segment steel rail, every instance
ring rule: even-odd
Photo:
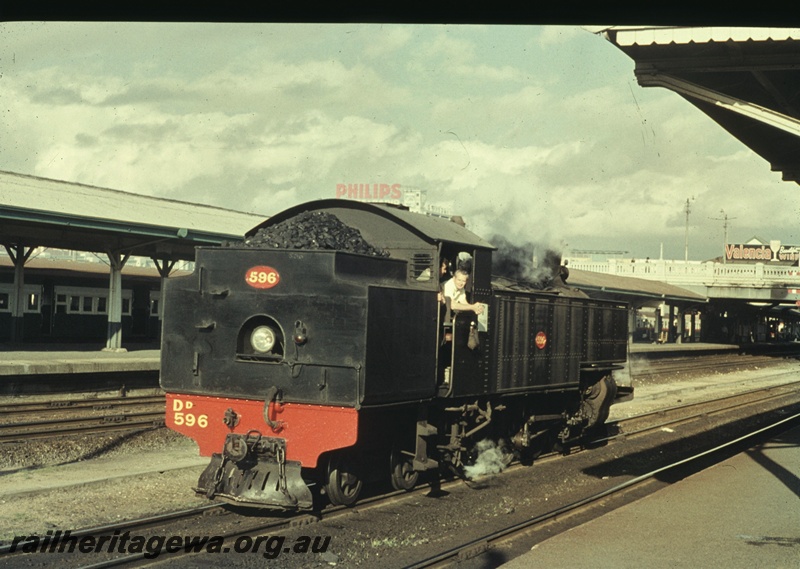
[[[474,539],[437,555],[410,565],[405,569],[420,569],[442,565],[446,562],[464,557],[473,557],[491,548],[492,543],[518,536],[536,526],[567,513],[573,513],[580,509],[590,506],[609,496],[617,494],[651,480],[660,474],[730,448],[752,438],[777,429],[791,422],[800,419],[800,413],[798,413],[717,446],[661,467],[617,485],[530,519],[490,533],[480,538]]]
[[[167,521],[175,520],[202,514],[206,511],[221,508],[220,504],[209,504],[193,508],[149,516],[133,520],[129,520],[70,531],[70,535],[78,538],[88,536],[112,533],[116,530],[133,529],[137,529],[146,527]],[[8,554],[13,544],[4,544],[0,546],[0,554]]]
[[[402,490],[370,497],[360,501],[356,507],[338,506],[327,508],[322,512],[292,514],[287,518],[281,519],[271,518],[241,525],[235,529],[215,533],[215,536],[222,537],[225,544],[242,536],[249,536],[267,530],[278,531],[298,526],[316,523],[324,519],[328,521],[351,513],[357,509],[362,511],[369,508],[383,506],[410,493]],[[139,530],[159,524],[197,516],[205,516],[210,511],[224,509],[225,504],[215,503],[173,513],[169,513],[95,527],[71,532],[71,536],[108,535],[120,530]],[[140,562],[151,562],[155,560],[146,557],[147,552],[122,555],[87,565],[81,565],[79,569],[103,569],[133,564]],[[173,559],[202,552],[184,551],[163,554],[165,559]],[[425,487],[421,484],[418,489]]]
[[[597,439],[592,440],[590,444],[593,444],[626,437],[645,432],[663,428],[679,423],[715,414],[726,412],[743,406],[756,404],[788,395],[800,385],[800,380],[790,383],[757,388],[708,400],[663,408],[607,423],[607,426],[619,427],[621,423],[631,423],[651,417],[698,408],[703,408],[728,401],[745,398],[764,392],[769,393],[765,396],[754,400],[750,399],[721,407],[702,411],[668,420],[633,431],[625,431],[620,428],[620,433]]]
[[[54,400],[39,402],[17,402],[0,404],[0,416],[36,412],[50,412],[69,411],[75,409],[103,409],[111,407],[140,405],[161,403],[165,402],[165,396],[132,396],[128,397],[98,398],[94,399],[74,399]]]
[[[650,377],[674,373],[686,373],[709,369],[721,369],[768,364],[781,363],[773,356],[726,356],[700,356],[693,358],[688,357],[671,359],[667,361],[639,360],[628,361],[628,370],[632,378]],[[646,367],[646,370],[637,370],[637,367]]]
[[[68,417],[25,422],[9,423],[0,424],[0,431],[7,430],[23,429],[29,427],[34,427],[53,425],[60,425],[93,422],[110,422],[123,421],[128,417],[134,418],[144,416],[149,416],[157,414],[164,414],[163,408],[151,411],[132,413],[126,413],[97,416]]]
[[[132,429],[140,427],[161,428],[165,423],[165,415],[163,410],[156,412],[149,412],[61,419],[21,424],[6,424],[0,425],[0,443],[46,438],[74,434],[79,434]],[[61,428],[57,425],[67,425],[77,423],[83,423],[83,425],[67,426]]]

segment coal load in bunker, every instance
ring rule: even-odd
[[[414,213],[397,206],[333,199],[304,203],[277,214],[251,230],[243,241],[196,249],[195,273],[166,282],[161,357],[161,384],[167,395],[167,426],[197,441],[201,455],[212,457],[194,489],[208,497],[243,506],[296,510],[355,504],[365,484],[389,481],[396,490],[411,490],[423,476],[472,476],[485,448],[492,448],[502,467],[515,458],[528,462],[545,448],[573,445],[603,427],[611,404],[633,397],[631,387],[617,384],[612,374],[626,362],[627,306],[593,299],[566,284],[567,271],[555,254],[548,274],[526,281],[492,272],[503,265],[497,248],[454,220]],[[448,279],[462,286],[444,295]]]

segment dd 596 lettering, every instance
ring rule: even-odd
[[[206,428],[208,425],[208,416],[204,414],[198,416],[194,413],[189,411],[193,408],[193,402],[189,401],[184,401],[177,399],[173,399],[173,421],[176,426],[185,425],[189,427],[196,426],[200,428]]]

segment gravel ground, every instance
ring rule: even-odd
[[[659,376],[648,376],[644,379],[633,378],[632,382],[635,392],[633,401],[612,406],[609,420],[615,420],[672,406],[700,401],[713,397],[721,397],[738,393],[752,389],[787,383],[799,379],[800,364],[797,360],[776,358],[772,364],[754,364],[744,359],[739,368],[724,368],[720,371],[664,374]]]
[[[163,448],[183,438],[176,433],[163,429],[155,429],[123,434],[117,434],[74,436],[66,436],[55,439],[46,439],[19,444],[7,444],[0,446],[0,475],[26,468],[32,469],[77,462],[103,456],[118,456]],[[72,394],[59,394],[1,398],[0,403],[34,403],[68,399],[83,399],[98,402],[105,398],[116,397],[116,392],[86,394],[83,398]],[[116,408],[111,410],[95,410],[89,409],[71,410],[67,407],[62,411],[56,408],[46,413],[46,418],[85,416],[111,415],[138,412],[145,408],[143,404]],[[129,396],[146,396],[163,395],[163,391],[150,389],[131,392]],[[16,415],[9,422],[42,419],[45,414],[38,412],[31,414],[30,418],[21,419]]]
[[[195,443],[167,429],[158,429],[134,434],[71,438],[9,446],[2,454],[5,463],[0,471],[0,543],[15,535],[34,534],[44,535],[48,529],[75,529],[99,525],[119,520],[178,510],[208,502],[203,498],[199,498],[191,491],[208,459],[199,458]],[[196,465],[173,470],[178,458],[188,459]],[[145,471],[133,477],[122,477],[122,473],[135,468]],[[20,463],[36,462],[36,466],[18,467]]]
[[[24,469],[37,469],[86,461],[101,457],[107,458],[137,456],[150,451],[158,450],[185,443],[185,437],[173,431],[163,428],[120,434],[103,434],[63,437],[33,441],[22,444],[7,444],[2,447],[3,452],[0,456],[0,475]],[[88,468],[92,463],[86,462]]]
[[[208,459],[198,458],[196,444],[165,428],[131,435],[114,435],[71,438],[4,446],[0,455],[0,481],[9,483],[0,483],[0,542],[6,542],[14,535],[44,534],[49,530],[89,527],[127,518],[132,518],[181,509],[208,502],[191,490]],[[793,360],[779,360],[768,369],[731,371],[727,373],[692,377],[672,377],[639,385],[634,381],[637,391],[635,401],[612,407],[612,419],[672,405],[753,388],[748,382],[753,376],[765,377],[759,384],[774,384],[792,381],[800,364]],[[419,532],[398,531],[405,523],[400,519],[397,533],[388,532],[383,542],[370,537],[367,542],[353,542],[352,547],[364,549],[367,561],[371,555],[376,561],[392,549],[394,540],[429,539],[433,528],[419,528]],[[509,515],[517,506],[499,496],[481,507],[478,517]],[[61,478],[64,487],[39,491],[43,479]],[[127,468],[150,471],[126,478],[111,478]],[[196,462],[193,466],[175,469],[179,459]],[[570,477],[565,476],[563,484],[570,485]],[[473,523],[477,517],[464,516]],[[8,490],[14,480],[14,493]],[[87,483],[90,478],[102,480]]]

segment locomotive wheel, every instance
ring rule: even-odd
[[[328,463],[328,471],[327,481],[324,486],[324,490],[331,504],[336,505],[352,506],[357,500],[363,487],[363,481],[354,473],[352,468],[339,456],[333,456]]]
[[[413,469],[412,459],[404,454],[398,449],[394,449],[391,454],[390,458],[391,478],[392,487],[396,490],[402,490],[409,491],[415,487],[419,478],[419,472]]]

